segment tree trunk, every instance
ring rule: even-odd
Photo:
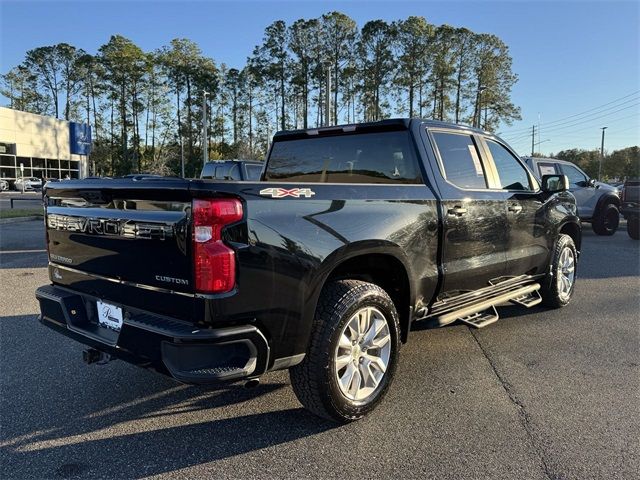
[[[414,97],[414,85],[413,78],[410,78],[409,93],[409,117],[413,119],[414,109],[413,111]]]
[[[122,79],[121,86],[121,107],[122,139],[122,146],[123,163],[126,164],[128,155],[127,154],[127,143],[128,145],[127,136],[126,108],[126,85],[124,79]]]
[[[192,108],[191,85],[191,81],[188,75],[186,79],[187,95],[187,100],[186,98],[187,106],[187,121],[188,125],[187,127],[188,143],[189,141],[188,150],[188,162],[191,162],[193,158],[193,148],[192,115]]]
[[[281,130],[286,130],[285,107],[285,92],[284,69],[284,65],[282,65],[280,84],[281,106],[280,104],[281,112]]]
[[[338,93],[339,87],[338,83],[339,73],[339,67],[336,61],[334,68],[334,83],[333,81],[334,94],[333,115],[334,125],[339,125],[338,116]],[[336,54],[336,59],[339,57]]]
[[[252,101],[253,103],[252,86],[250,81],[249,83],[249,99],[248,97],[249,103],[249,148],[252,159],[253,157],[253,133],[252,124],[253,106]]]
[[[94,88],[93,79],[92,78],[90,82],[91,92],[92,102],[94,118],[95,134],[95,139],[99,138],[99,131],[98,116],[96,106],[96,97]]]
[[[111,101],[111,112],[110,131],[110,149],[111,171],[111,175],[115,175],[115,166],[113,154],[114,148],[114,141],[113,143],[114,135],[114,100],[112,96]]]
[[[309,94],[308,87],[309,79],[308,74],[305,74],[305,78],[303,88],[303,128],[306,129],[308,128],[308,98]]]

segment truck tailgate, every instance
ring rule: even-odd
[[[178,292],[193,292],[190,230],[191,200],[188,181],[179,179],[158,179],[151,181],[138,181],[124,179],[72,182],[61,182],[45,189],[47,240],[51,265],[63,267],[51,273],[53,283],[68,284],[65,278],[74,279],[74,288],[78,288],[78,274],[86,274],[91,277],[128,284],[150,289],[165,289]],[[67,270],[75,274],[66,276],[60,272]]]

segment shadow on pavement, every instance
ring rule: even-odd
[[[256,413],[250,401],[269,402],[263,396],[274,398],[287,384],[283,382],[268,383],[248,390],[237,383],[216,388],[181,385],[160,375],[135,368],[119,361],[103,366],[86,366],[71,362],[69,350],[79,353],[81,348],[55,335],[59,349],[51,349],[51,337],[46,333],[35,338],[32,345],[16,345],[27,332],[32,332],[37,322],[33,315],[10,317],[0,317],[1,361],[3,365],[30,361],[33,373],[16,368],[3,370],[0,386],[3,393],[1,401],[3,425],[0,441],[0,463],[4,478],[67,478],[84,475],[118,478],[135,478],[169,472],[265,448],[323,432],[336,426],[313,416],[301,407]],[[42,471],[42,465],[57,465],[56,469]],[[26,403],[30,409],[31,415],[22,415]]]

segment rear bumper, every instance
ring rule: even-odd
[[[97,321],[96,302],[97,298],[60,287],[48,285],[37,289],[36,294],[41,310],[40,321],[45,325],[79,342],[134,364],[167,374],[182,382],[196,384],[207,384],[259,376],[267,370],[270,352],[268,342],[260,330],[252,325],[245,325],[213,329],[201,329],[190,323],[122,306],[124,320],[120,332],[100,326]]]

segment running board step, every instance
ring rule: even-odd
[[[477,328],[482,328],[495,322],[499,319],[498,313],[493,305],[491,307],[483,311],[475,313],[474,314],[459,318],[458,320],[472,327]]]
[[[519,305],[529,308],[536,305],[540,304],[542,302],[542,298],[538,290],[536,290],[528,294],[520,296],[521,297],[511,299],[510,302]]]
[[[527,297],[540,289],[540,283],[533,283],[503,293],[499,295],[482,300],[466,306],[460,309],[443,314],[437,317],[437,323],[441,326],[449,324],[456,320],[461,319],[468,318],[478,313],[483,312],[492,307],[511,300]],[[493,323],[496,319],[488,323]]]

